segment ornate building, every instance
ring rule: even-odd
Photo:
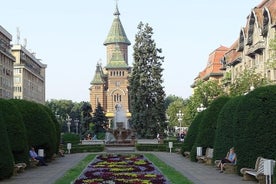
[[[91,81],[90,92],[90,102],[93,110],[95,111],[98,103],[100,103],[106,113],[106,115],[110,120],[114,118],[116,113],[116,108],[121,107],[125,112],[127,117],[130,117],[129,108],[128,78],[132,68],[128,64],[128,46],[131,44],[127,37],[119,17],[120,15],[117,4],[116,6],[114,14],[115,17],[107,37],[103,45],[106,46],[106,63],[105,67],[98,63],[96,69],[93,80]]]
[[[264,77],[275,83],[276,81],[276,63],[274,65],[273,62],[276,62],[276,55],[275,49],[272,49],[270,45],[271,41],[272,40],[276,39],[276,0],[263,0],[261,3],[252,9],[247,18],[246,24],[240,31],[240,33],[234,43],[225,52],[220,58],[221,66],[220,70],[224,73],[218,77],[217,80],[223,81],[223,86],[225,87],[225,91],[228,91],[229,84],[234,83],[239,77],[246,69],[251,69],[260,74]],[[210,80],[210,78],[204,78],[201,72],[194,81],[192,88],[196,88],[196,82],[199,78],[204,79]],[[208,67],[203,71],[207,71]],[[248,90],[250,87],[248,85]]]

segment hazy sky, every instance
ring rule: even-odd
[[[17,43],[17,26],[20,30],[20,41],[22,45],[27,38],[27,49],[35,52],[37,58],[42,59],[42,63],[47,64],[46,75],[46,99],[68,99],[76,102],[89,101],[89,88],[95,72],[97,62],[101,61],[104,67],[106,63],[106,49],[103,45],[114,18],[115,0],[49,0],[45,1],[29,0],[1,1],[0,23],[7,31],[13,35],[13,43]],[[190,87],[194,79],[206,66],[209,54],[221,45],[229,47],[238,38],[240,29],[246,25],[246,18],[253,7],[259,4],[262,0],[190,0],[118,0],[118,6],[121,14],[120,18],[128,38],[132,44],[129,47],[129,62],[132,67],[132,55],[135,36],[139,22],[148,23],[153,29],[154,33],[153,38],[157,44],[157,48],[163,48],[161,56],[165,56],[163,77],[166,95],[174,95],[186,98],[190,96],[192,91]]]

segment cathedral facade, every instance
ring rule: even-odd
[[[127,37],[119,17],[120,15],[117,4],[113,15],[115,16],[108,34],[106,39],[103,44],[106,48],[106,63],[104,67],[99,63],[97,63],[96,70],[93,78],[90,84],[90,103],[94,112],[96,108],[99,102],[103,108],[105,112],[106,117],[112,120],[116,116],[117,108],[123,109],[127,118],[128,118],[132,115],[129,112],[129,102],[128,79],[132,68],[128,64],[128,46],[131,44]]]

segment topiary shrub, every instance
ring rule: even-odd
[[[276,136],[275,132],[276,128],[276,87],[274,84],[273,86],[269,86],[258,88],[244,96],[238,106],[235,114],[234,127],[235,129],[234,136],[236,144],[236,149],[238,160],[237,164],[239,169],[245,167],[254,167],[257,157],[260,156],[267,158],[272,159],[276,158]]]
[[[46,154],[46,159],[52,158],[53,154],[55,153],[56,147],[56,138],[55,129],[51,120],[51,119],[47,113],[43,109],[40,105],[34,102],[23,100],[12,99],[11,101],[15,104],[21,113],[23,118],[24,123],[26,128],[29,147],[34,146],[36,150],[37,149],[44,149],[44,153]]]
[[[54,135],[55,133],[56,144],[55,142],[56,146],[55,153],[58,153],[59,147],[61,140],[61,129],[59,123],[56,118],[56,117],[52,111],[51,110],[51,109],[46,106],[42,105],[40,105],[42,109],[43,108],[49,116],[51,120],[52,125],[53,123],[53,127],[55,130]]]
[[[220,97],[216,99],[215,99],[205,111],[206,111],[204,115],[200,124],[198,133],[194,144],[192,150],[191,155],[192,153],[194,154],[196,153],[196,147],[202,147],[203,149],[203,154],[206,154],[204,153],[207,147],[212,148],[214,147],[215,137],[217,125],[217,118],[220,111],[228,100],[229,100],[229,97]],[[194,157],[196,156],[195,154],[194,156]]]
[[[7,100],[1,99],[0,100],[0,110],[2,114],[3,119],[6,124],[10,145],[13,155],[15,163],[24,162],[24,163],[28,163],[29,158],[28,151],[28,147],[26,131],[24,123],[22,117],[21,113],[18,110],[14,104]]]
[[[221,159],[225,157],[230,148],[234,146],[235,148],[234,133],[235,129],[234,128],[234,124],[233,119],[235,115],[235,111],[240,101],[243,96],[237,96],[239,97],[234,97],[229,100],[223,107],[220,112],[217,119],[217,126],[215,138],[214,147],[213,160]]]
[[[3,179],[11,177],[13,173],[14,161],[8,137],[7,129],[2,117],[3,117],[3,113],[4,112],[0,111],[0,150],[0,180]]]
[[[181,152],[183,156],[184,154],[184,152],[189,151],[187,152],[191,152],[193,146],[196,139],[197,133],[198,135],[198,130],[203,117],[205,111],[198,113],[196,117],[194,119],[189,127],[189,129],[185,138],[185,140],[183,144],[182,143]]]

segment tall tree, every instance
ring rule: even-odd
[[[162,74],[163,69],[162,64],[165,58],[158,55],[163,51],[156,47],[156,42],[152,39],[153,33],[153,29],[147,24],[143,24],[141,21],[138,26],[138,32],[135,37],[134,54],[133,53],[134,58],[133,69],[132,74],[129,81],[130,85],[130,98],[132,117],[132,125],[135,129],[140,137],[154,137],[158,133],[162,133],[166,127],[165,102],[165,93],[162,84],[163,83]]]
[[[99,102],[96,108],[94,114],[93,112],[93,116],[92,120],[95,126],[94,127],[94,133],[97,134],[100,132],[105,132],[105,128],[103,128],[107,125],[108,121],[108,120],[104,113],[103,108]]]

